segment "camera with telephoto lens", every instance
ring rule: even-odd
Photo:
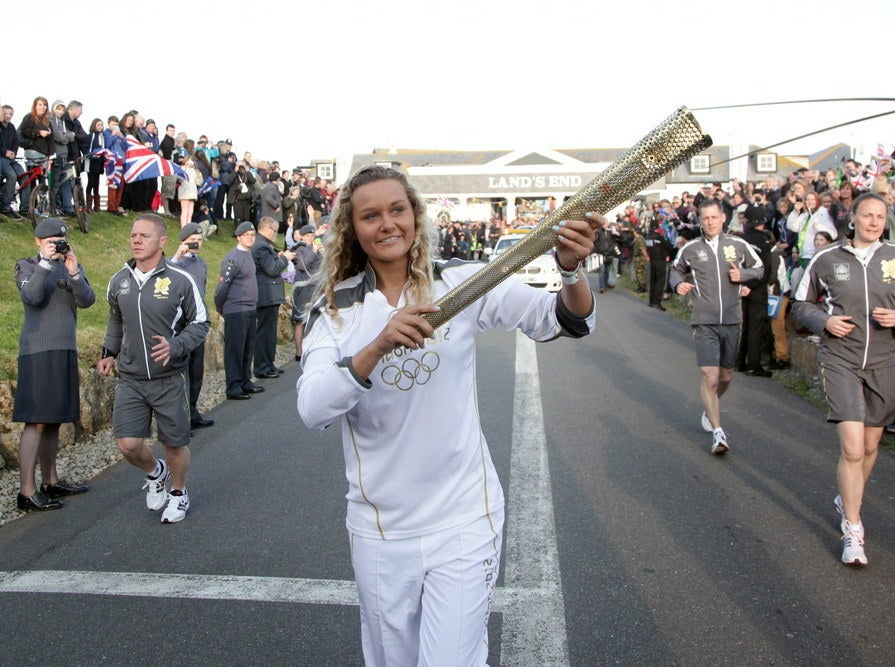
[[[69,252],[70,246],[65,239],[56,239],[49,242],[54,245],[56,249],[56,253],[60,254],[64,256]]]

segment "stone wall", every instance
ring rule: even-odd
[[[789,339],[791,369],[807,376],[816,377],[818,373],[817,360],[818,344],[804,335],[792,335]]]

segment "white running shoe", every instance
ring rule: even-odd
[[[188,508],[189,510],[190,502],[188,492],[183,491],[181,495],[176,495],[172,492],[167,494],[167,506],[164,511],[161,518],[161,523],[175,523],[181,521],[185,518]]]
[[[866,565],[868,560],[864,550],[864,532],[862,524],[852,524],[848,523],[842,539],[844,544],[843,552],[841,559],[843,563],[851,565]]]
[[[845,516],[844,506],[841,497],[841,495],[837,495],[834,500],[834,504],[841,518],[840,527],[841,531],[844,535],[846,531],[847,522]]]
[[[730,448],[726,440],[726,435],[722,432],[714,433],[713,440],[713,444],[711,450],[712,453],[718,455],[722,455],[729,451]]]
[[[704,411],[701,418],[701,425],[703,429],[707,432],[712,432],[713,428]]]
[[[167,466],[164,461],[161,461],[162,471],[157,478],[153,478],[147,477],[145,482],[142,488],[147,490],[146,498],[146,502],[148,509],[155,511],[162,509],[165,506],[167,493],[166,490],[166,484],[169,478],[169,471]]]

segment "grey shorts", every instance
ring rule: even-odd
[[[697,366],[702,367],[719,367],[729,369],[735,368],[736,363],[741,324],[721,325],[696,324],[691,327],[695,345]]]
[[[865,426],[876,427],[887,426],[895,421],[895,365],[871,370],[852,369],[843,364],[826,362],[819,363],[819,372],[822,380],[828,406],[827,421],[834,423],[845,421],[862,422]]]
[[[154,414],[156,420],[159,442],[170,447],[180,447],[188,445],[190,441],[190,411],[188,401],[188,379],[186,370],[174,375],[151,380],[136,379],[121,375],[116,390],[113,411],[113,434],[115,438],[147,438],[151,436],[151,422]]]

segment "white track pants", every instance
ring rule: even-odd
[[[488,653],[487,625],[498,575],[504,514],[502,510],[495,514],[482,517],[466,525],[425,536],[398,540],[383,540],[350,535],[352,558],[359,595],[364,659],[368,667],[460,666],[485,665]]]

